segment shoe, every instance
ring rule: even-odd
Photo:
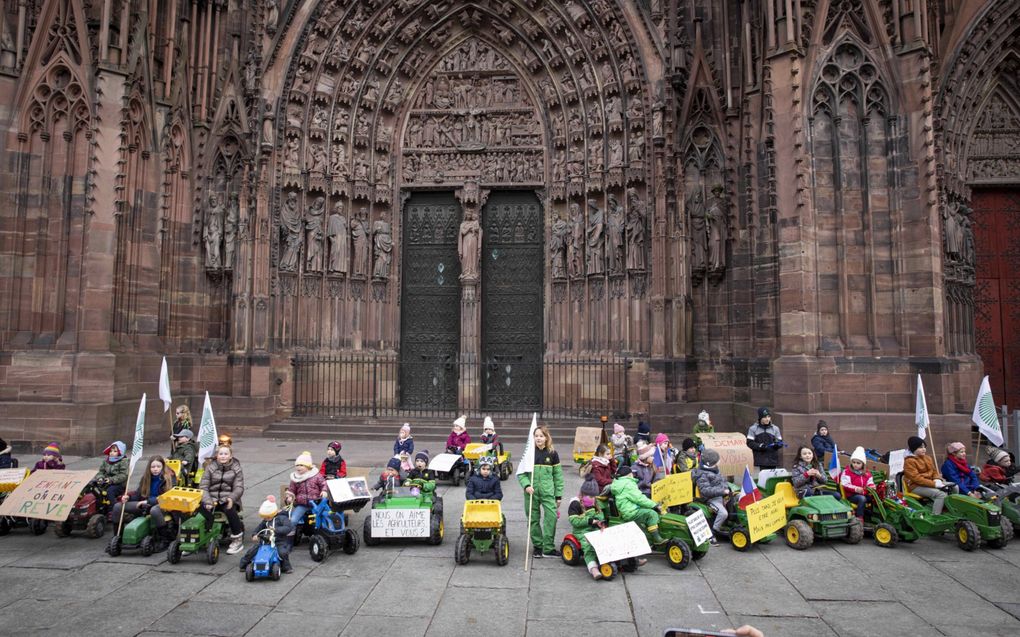
[[[230,537],[231,542],[227,549],[226,553],[230,555],[240,553],[243,549],[243,534],[240,533],[235,535],[232,534]]]
[[[543,558],[543,553],[541,548],[536,547],[533,551],[533,558],[535,559],[539,559]]]
[[[718,539],[714,536],[710,538],[709,542],[711,546],[717,546],[720,544],[719,543]]]
[[[661,536],[658,531],[651,534],[650,538],[652,545],[659,545],[665,543],[666,539]]]
[[[589,568],[589,572],[592,576],[596,580],[602,579],[602,576],[598,568],[594,566]]]
[[[644,566],[648,563],[648,559],[644,558],[637,558],[635,563],[637,567],[641,567]]]
[[[559,556],[559,552],[555,549],[551,549],[543,551],[543,555],[546,556],[553,557],[557,557]]]
[[[292,567],[290,563],[289,562],[285,564],[281,567],[282,573],[287,574],[292,573],[294,569]]]
[[[242,561],[239,565],[239,569],[241,572],[245,572],[246,570],[247,564],[243,562]]]

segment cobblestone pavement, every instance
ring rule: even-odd
[[[310,560],[305,543],[292,554],[295,572],[276,582],[247,583],[237,568],[238,556],[223,555],[214,567],[195,557],[170,566],[163,553],[146,558],[131,553],[112,559],[102,551],[108,539],[58,538],[51,532],[36,538],[19,528],[0,540],[0,635],[301,635],[435,635],[476,634],[494,637],[505,635],[661,635],[665,626],[683,626],[718,630],[750,622],[771,636],[974,635],[1020,635],[1020,539],[1003,550],[960,551],[949,539],[927,539],[885,550],[867,540],[856,546],[830,542],[799,553],[778,542],[740,554],[723,544],[681,573],[670,568],[662,555],[653,555],[646,567],[608,582],[594,582],[581,567],[570,568],[557,559],[537,559],[528,573],[523,570],[526,523],[521,492],[512,479],[504,484],[511,549],[511,564],[499,568],[490,556],[475,557],[465,566],[454,565],[452,532],[439,547],[413,542],[361,548],[353,557],[337,552],[318,565]],[[247,529],[257,525],[256,507],[268,493],[278,493],[297,454],[307,448],[319,459],[327,441],[237,440],[235,453],[245,467]],[[390,452],[391,441],[351,444],[342,452],[351,467],[372,467],[373,479]],[[457,528],[464,487],[442,486],[448,530]],[[580,480],[570,463],[563,465],[568,483],[558,534],[566,533],[566,500],[579,488]],[[69,458],[69,468],[91,468],[99,459]],[[359,533],[366,509],[351,518]]]

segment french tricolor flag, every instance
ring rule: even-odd
[[[748,505],[763,499],[764,498],[752,479],[748,467],[745,466],[745,471],[743,477],[738,505],[741,510],[745,509]]]

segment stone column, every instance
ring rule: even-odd
[[[462,207],[463,220],[458,238],[458,249],[461,259],[461,326],[459,355],[460,373],[458,384],[458,409],[463,412],[480,407],[482,383],[484,379],[484,363],[481,359],[480,305],[482,254],[481,209],[489,194],[488,190],[480,190],[476,181],[469,181],[454,193]],[[464,236],[472,221],[478,225],[477,240],[477,254],[467,254],[463,249],[473,247],[471,239]]]

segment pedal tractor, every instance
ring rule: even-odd
[[[351,555],[357,552],[360,547],[360,541],[354,529],[349,526],[349,516],[346,512],[334,510],[328,498],[322,498],[311,502],[301,533],[309,536],[309,551],[311,559],[316,562],[320,562],[326,559],[330,552],[339,548],[346,554]],[[355,510],[361,510],[359,505]]]
[[[504,451],[501,443],[498,443],[498,448],[492,448],[483,451],[482,448],[489,446],[481,443],[469,443],[466,447],[463,453],[464,458],[471,462],[473,472],[477,472],[480,459],[484,456],[492,456],[496,458],[496,464],[495,468],[501,481],[507,480],[513,473],[513,465],[511,461],[511,453]]]
[[[157,498],[162,511],[169,513],[176,512],[188,517],[180,524],[177,536],[167,548],[167,558],[170,564],[178,564],[185,553],[190,554],[204,552],[208,564],[214,564],[218,561],[221,544],[229,543],[230,532],[225,515],[218,511],[214,513],[211,527],[207,529],[205,517],[197,512],[201,506],[202,490],[185,487],[174,487]]]
[[[581,466],[591,461],[599,444],[605,444],[610,451],[615,457],[615,449],[605,430],[608,416],[602,415],[600,419],[600,427],[578,427],[575,431],[575,438],[573,447],[572,456],[575,465]]]
[[[442,454],[438,454],[431,459],[429,465],[429,469],[434,473],[436,481],[442,480],[452,482],[453,486],[459,486],[462,482],[466,482],[471,475],[473,470],[472,462],[458,449],[452,447]],[[442,470],[434,468],[436,461],[450,455],[454,455],[458,456],[457,461],[451,466],[449,470]]]
[[[999,505],[1002,511],[1002,516],[1010,521],[1013,529],[1014,534],[1020,530],[1020,484],[1011,484],[1009,485],[983,485],[982,490],[996,498],[995,502]]]
[[[689,565],[692,559],[697,561],[705,557],[709,550],[711,544],[707,541],[700,545],[696,545],[689,529],[686,516],[678,513],[663,512],[660,516],[659,533],[666,541],[658,545],[651,544],[649,537],[649,543],[654,551],[664,553],[670,566],[678,570],[683,570]],[[603,510],[607,512],[606,519],[606,526],[613,526],[625,523],[619,513],[614,499],[612,495],[607,494],[598,496],[597,501],[602,502]],[[579,542],[576,546],[579,552],[580,547]]]
[[[404,485],[385,491],[373,501],[372,509],[365,520],[363,530],[363,540],[367,546],[378,546],[384,538],[372,535],[372,516],[374,511],[398,510],[403,509],[424,509],[429,511],[429,527],[428,542],[433,545],[439,545],[443,541],[445,529],[443,519],[442,499],[435,494],[435,481],[427,480],[406,480]]]
[[[739,486],[730,482],[729,487],[733,495],[727,502],[729,515],[721,530],[727,535],[731,546],[737,551],[746,552],[752,547],[749,530],[749,525],[746,511],[735,506],[737,496],[740,492]],[[695,500],[684,506],[683,510],[685,514],[689,515],[695,511],[701,511],[711,527],[715,516],[715,509],[706,502],[700,500],[700,494],[695,486]],[[772,533],[761,539],[757,543],[766,544],[776,539],[776,534]]]
[[[22,527],[29,528],[34,535],[41,535],[47,531],[48,521],[40,519],[9,516],[0,516],[0,536],[8,535],[13,529]],[[17,471],[17,466],[9,470],[4,470],[4,479],[0,483],[0,504],[12,493],[31,472],[27,468]]]
[[[573,533],[567,533],[559,545],[561,561],[570,566],[577,566],[583,564],[583,550],[579,538]],[[599,571],[603,580],[612,580],[619,571],[634,572],[637,568],[637,558],[632,557],[618,562],[599,564]]]
[[[1002,510],[998,505],[960,494],[948,493],[944,501],[943,513],[937,516],[932,513],[931,505],[915,494],[906,490],[901,473],[895,477],[896,486],[912,511],[910,519],[914,526],[925,531],[922,535],[938,535],[950,529],[954,531],[958,547],[966,551],[972,551],[980,547],[983,540],[992,548],[1004,548],[1013,536],[1013,529],[1011,521],[1002,515]],[[945,489],[949,489],[952,485],[947,485]]]
[[[260,544],[253,561],[248,564],[245,570],[245,581],[252,582],[257,579],[270,579],[276,581],[280,579],[281,573],[281,562],[275,539],[275,532],[270,526],[255,534]]]
[[[821,495],[798,498],[788,475],[767,478],[764,494],[767,498],[778,493],[783,496],[787,519],[787,523],[784,532],[788,546],[802,551],[813,545],[816,538],[827,539],[842,539],[849,544],[858,544],[863,537],[864,527],[860,520],[856,518],[851,507],[842,501],[828,495]]]
[[[496,562],[500,566],[504,566],[508,563],[510,546],[509,540],[506,534],[506,522],[501,510],[500,500],[486,500],[466,500],[461,519],[461,531],[455,546],[455,560],[457,564],[467,564],[472,551],[484,553],[494,549]]]
[[[54,532],[59,537],[68,537],[73,531],[84,531],[89,538],[99,538],[104,535],[112,508],[112,504],[108,495],[108,485],[101,485],[95,482],[89,482],[82,493],[75,502],[67,519],[62,522],[55,523]]]
[[[193,488],[198,488],[204,470],[200,465],[196,470],[193,466],[193,471],[185,471],[182,467],[182,462],[178,459],[166,459],[165,462],[166,467],[172,470],[177,478],[177,486]]]
[[[117,557],[125,550],[139,550],[142,556],[147,557],[166,548],[166,539],[160,537],[160,531],[152,522],[149,513],[144,513],[136,516],[124,523],[120,534],[113,535],[104,551],[112,557]],[[164,512],[164,517],[169,527],[168,535],[176,535],[174,528],[177,522],[171,514]],[[118,524],[117,519],[112,524]]]

